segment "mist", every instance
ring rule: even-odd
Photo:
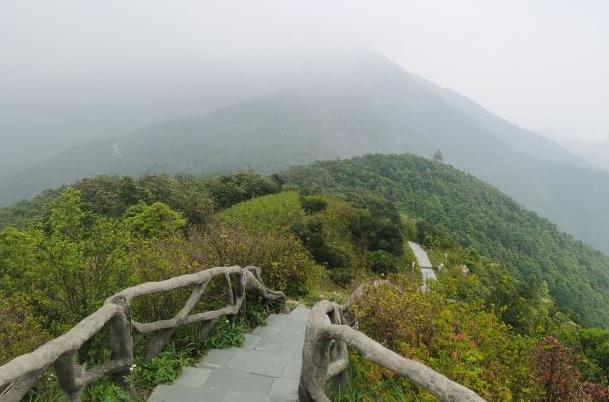
[[[2,172],[17,170],[69,147],[98,138],[121,135],[152,122],[207,113],[216,108],[256,95],[287,87],[315,75],[315,64],[347,47],[365,47],[383,54],[407,70],[466,95],[503,118],[572,146],[582,142],[609,143],[609,114],[606,110],[606,100],[609,95],[609,53],[607,49],[609,4],[603,1],[462,1],[306,1],[190,1],[173,2],[148,0],[89,2],[58,0],[52,2],[7,0],[0,5],[0,165]]]

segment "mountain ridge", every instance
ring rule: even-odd
[[[579,158],[564,148],[532,132],[517,127],[485,110],[471,100],[407,72],[381,55],[358,53],[326,68],[327,74],[307,84],[255,97],[217,110],[203,116],[155,123],[124,136],[74,148],[58,157],[36,167],[0,180],[0,205],[83,177],[100,174],[195,173],[221,173],[233,170],[250,169],[265,173],[275,172],[292,165],[337,158],[347,158],[368,153],[393,153],[408,152],[428,157],[441,148],[447,162],[467,171],[496,186],[527,207],[554,221],[563,229],[601,250],[609,251],[609,178],[609,173],[592,170]]]

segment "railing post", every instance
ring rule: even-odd
[[[128,363],[128,367],[113,374],[113,378],[116,383],[121,386],[125,386],[124,377],[130,373],[129,369],[133,362],[133,341],[129,307],[126,299],[123,295],[112,300],[113,303],[122,307],[122,312],[114,316],[109,322],[111,353],[111,359],[114,361],[123,361]]]
[[[159,331],[154,335],[149,343],[145,356],[145,360],[149,360],[158,355],[175,331],[176,327],[165,329]],[[196,285],[183,308],[176,314],[175,318],[180,319],[185,318],[196,305],[200,299],[207,287],[208,282],[206,281]]]
[[[348,349],[346,343],[338,340],[334,340],[334,341],[331,359],[333,362],[343,360],[348,363]],[[331,323],[335,325],[343,325],[343,319],[341,310],[338,305],[334,305],[332,311],[328,314],[330,318]],[[336,382],[337,386],[341,388],[345,386],[347,377],[347,370],[344,370],[334,377]]]
[[[53,364],[57,378],[58,383],[61,389],[67,394],[69,402],[80,402],[83,389],[82,382],[80,378],[83,373],[83,369],[81,366],[76,364],[76,353],[73,351],[69,351],[61,355]]]

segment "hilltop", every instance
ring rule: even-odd
[[[509,197],[473,176],[448,166],[411,155],[369,155],[348,160],[319,162],[307,166],[290,168],[281,175],[287,183],[329,192],[351,198],[356,198],[366,194],[380,196],[394,203],[398,209],[413,218],[428,222],[445,243],[469,247],[500,263],[517,278],[525,283],[547,282],[552,297],[560,308],[584,324],[605,326],[609,324],[609,257],[587,246],[561,231],[553,223],[521,207]]]

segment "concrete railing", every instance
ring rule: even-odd
[[[299,402],[331,402],[324,390],[328,380],[334,377],[343,384],[349,361],[348,345],[357,352],[365,359],[380,365],[408,379],[417,385],[425,389],[440,400],[446,402],[484,402],[484,399],[471,390],[451,380],[421,363],[401,356],[353,328],[354,320],[347,317],[349,308],[365,291],[366,287],[360,286],[351,296],[344,306],[325,300],[320,301],[312,308],[307,323],[302,358],[302,366],[299,387]],[[384,281],[379,281],[371,286],[377,286]]]
[[[202,332],[208,333],[216,320],[222,316],[237,315],[244,305],[247,290],[255,290],[270,301],[285,300],[285,295],[281,292],[267,289],[262,280],[260,268],[251,266],[247,267],[231,266],[233,267],[217,267],[159,282],[149,282],[126,289],[108,298],[100,309],[81,321],[65,334],[46,343],[31,353],[19,356],[0,367],[0,401],[18,402],[36,382],[44,371],[51,366],[54,368],[60,388],[67,394],[69,401],[79,401],[86,386],[104,377],[111,377],[120,384],[133,366],[133,329],[140,333],[154,334],[148,346],[145,357],[150,358],[159,353],[177,327],[199,322],[203,324]],[[167,292],[191,286],[195,286],[183,307],[173,318],[143,324],[130,318],[130,304],[133,299],[141,296]],[[106,326],[109,328],[111,355],[110,361],[88,369],[78,363],[78,351],[88,341]],[[204,294],[207,287],[212,279],[219,276],[225,277],[228,290],[228,301],[225,306],[216,310],[190,314]]]

